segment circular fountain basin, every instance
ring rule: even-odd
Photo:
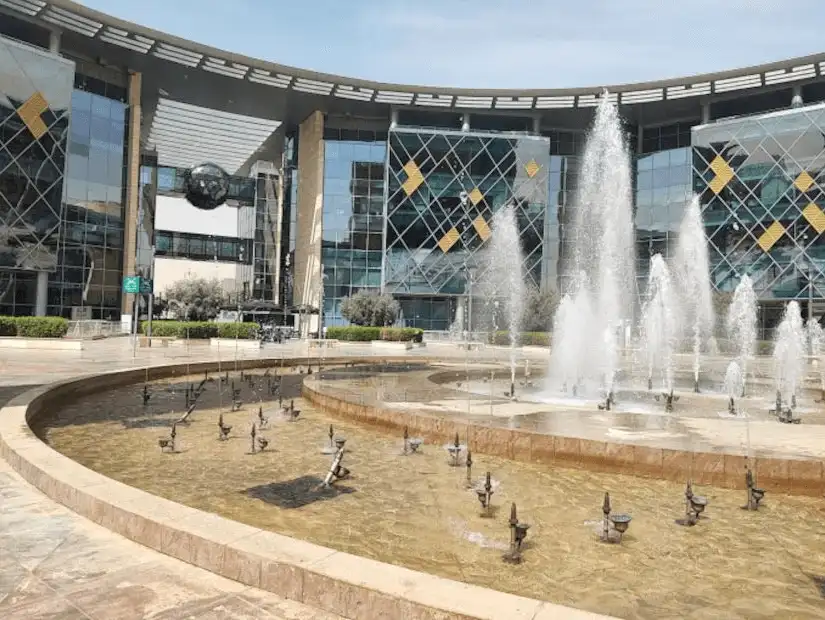
[[[694,612],[727,616],[743,614],[742,601],[758,601],[760,617],[820,618],[823,607],[818,593],[805,574],[816,574],[825,545],[816,527],[822,500],[789,496],[772,508],[771,519],[796,524],[776,538],[776,533],[741,522],[741,492],[708,487],[714,499],[713,546],[718,562],[708,563],[694,557],[690,541],[680,541],[668,515],[678,514],[683,484],[511,461],[474,452],[477,468],[490,471],[504,483],[493,499],[494,509],[517,501],[520,515],[531,523],[531,544],[520,564],[503,571],[497,549],[509,540],[506,510],[495,510],[491,519],[480,518],[476,499],[464,489],[465,476],[444,462],[443,452],[432,450],[411,461],[397,454],[398,435],[335,418],[297,396],[294,404],[304,412],[299,423],[273,422],[271,448],[255,457],[247,456],[248,438],[233,436],[220,443],[212,433],[220,405],[216,389],[205,391],[188,426],[178,428],[178,454],[161,454],[157,446],[158,429],[168,429],[179,407],[175,396],[159,391],[146,408],[142,407],[138,385],[86,395],[43,418],[38,433],[56,449],[92,469],[133,487],[259,528],[307,540],[334,549],[528,597],[563,602],[590,611],[635,618],[681,618]],[[627,545],[621,557],[608,556],[580,524],[599,511],[605,488],[638,513],[640,536]],[[331,422],[348,436],[346,464],[353,474],[324,493],[312,492],[329,467],[329,459],[305,448],[325,440]],[[222,411],[226,423],[244,429],[256,415],[260,400],[266,414],[278,406],[264,394],[243,395],[256,406],[236,412]],[[770,575],[751,559],[756,549],[773,557]],[[464,522],[478,537],[457,535],[455,522]],[[650,597],[650,583],[655,579],[661,597]],[[152,384],[156,390],[180,379]],[[687,593],[702,590],[701,601]],[[610,579],[599,578],[611,567]]]

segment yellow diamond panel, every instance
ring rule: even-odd
[[[48,104],[40,92],[35,92],[31,97],[18,108],[17,112],[21,119],[32,134],[37,139],[47,132],[47,128],[40,115],[48,109]]]
[[[778,221],[774,221],[757,240],[757,243],[763,251],[768,252],[773,246],[782,236],[785,232],[785,228]]]
[[[794,184],[800,191],[805,192],[814,184],[814,180],[808,172],[803,170],[794,181]]]
[[[424,179],[423,175],[415,162],[411,160],[402,168],[407,175],[407,180],[401,185],[408,197],[423,183]]]
[[[480,215],[473,221],[473,225],[475,229],[482,241],[486,241],[491,235],[491,230],[485,219]]]
[[[728,184],[735,174],[731,167],[722,157],[717,155],[708,166],[715,174],[714,178],[708,184],[711,190],[716,194],[717,194]]]
[[[808,204],[806,208],[802,212],[802,214],[805,218],[816,231],[821,234],[825,229],[825,213],[813,202]]]
[[[483,195],[481,191],[476,187],[469,193],[468,197],[471,202],[474,206],[483,200]]]
[[[438,243],[439,248],[446,254],[452,246],[458,241],[460,235],[457,229],[454,227],[444,235]]]
[[[541,167],[535,160],[530,160],[525,166],[525,170],[529,178],[532,178],[540,171]]]

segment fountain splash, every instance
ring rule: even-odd
[[[632,218],[632,191],[630,158],[617,108],[604,93],[598,106],[585,149],[574,218],[569,225],[573,242],[573,273],[578,274],[572,290],[588,292],[593,312],[591,321],[569,321],[565,328],[579,332],[568,336],[574,341],[593,343],[588,351],[586,363],[580,365],[586,375],[578,378],[598,381],[606,394],[612,393],[618,364],[619,337],[630,314],[634,288],[634,234]]]
[[[495,214],[494,229],[490,247],[490,268],[488,274],[497,296],[505,298],[505,307],[507,315],[507,326],[509,334],[510,350],[511,382],[514,382],[516,366],[516,350],[519,343],[520,328],[526,291],[522,266],[522,255],[517,218],[514,207],[509,204]]]
[[[774,372],[777,394],[781,393],[782,401],[786,403],[794,403],[804,377],[806,342],[800,307],[798,301],[792,301],[787,304],[781,321],[776,332],[773,355],[774,365]]]
[[[745,396],[745,386],[747,379],[748,362],[755,350],[757,331],[757,300],[752,281],[748,275],[744,275],[735,289],[733,299],[728,309],[726,320],[726,330],[733,347],[741,369],[743,379],[741,396]]]
[[[587,372],[592,340],[587,339],[587,326],[593,324],[593,314],[590,296],[587,287],[582,287],[575,291],[564,295],[554,316],[550,360],[550,379],[555,382],[560,381],[564,391],[569,391],[575,395],[578,391]],[[586,277],[582,276],[580,281],[585,281]],[[555,388],[560,386],[554,385],[548,387]]]
[[[699,198],[695,195],[689,204],[679,230],[679,238],[675,259],[675,272],[680,282],[682,294],[681,305],[684,313],[685,325],[691,327],[694,381],[695,392],[698,389],[702,340],[711,336],[715,322],[712,302],[709,261],[704,226],[702,219]]]
[[[816,365],[820,383],[820,388],[825,395],[825,367],[823,367],[822,352],[822,346],[825,339],[825,333],[816,318],[807,320],[806,325],[810,347],[809,353]]]
[[[642,322],[643,342],[648,372],[648,384],[651,389],[654,371],[659,371],[661,375],[663,392],[670,394],[673,389],[673,356],[677,339],[678,329],[677,312],[669,269],[661,254],[655,254],[652,259],[645,303],[642,310]]]
[[[742,394],[744,381],[741,369],[739,365],[736,361],[731,361],[727,368],[724,379],[724,390],[728,397],[728,413],[731,415],[737,415],[736,404],[736,400]]]

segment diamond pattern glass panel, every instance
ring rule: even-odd
[[[54,271],[57,266],[58,243],[63,206],[63,183],[66,160],[70,105],[74,73],[71,62],[0,37],[0,270]]]
[[[825,105],[820,104],[755,116],[733,119],[693,128],[693,167],[694,189],[700,195],[710,252],[712,285],[719,291],[733,291],[743,274],[751,275],[760,300],[822,297],[825,292],[825,242],[822,237],[825,226],[825,217],[819,205],[825,204],[821,185],[825,176]]]
[[[510,204],[516,207],[524,259],[523,267],[528,281],[538,287],[542,279],[543,237],[548,208],[550,142],[542,137],[399,128],[390,132],[388,144],[386,202],[387,215],[384,263],[384,288],[391,293],[404,296],[463,296],[469,292],[471,270],[476,281],[483,280],[489,259],[485,242],[495,231],[495,217],[500,209]]]

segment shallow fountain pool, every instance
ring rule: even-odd
[[[157,444],[183,409],[183,380],[151,383],[149,405],[142,406],[142,385],[86,396],[43,420],[39,433],[58,450],[86,466],[122,482],[187,505],[256,526],[367,557],[471,583],[621,617],[648,618],[822,618],[825,612],[821,588],[825,580],[825,534],[820,525],[825,504],[817,499],[768,495],[760,512],[742,511],[745,493],[707,487],[694,490],[709,497],[708,516],[692,529],[673,524],[683,513],[683,484],[525,464],[473,454],[473,479],[481,478],[488,469],[500,484],[492,500],[499,509],[491,520],[482,518],[475,494],[465,489],[466,469],[450,467],[443,446],[424,445],[420,454],[402,456],[402,439],[331,418],[298,398],[294,403],[302,412],[297,421],[275,420],[278,404],[233,375],[245,404],[239,412],[229,412],[229,388],[221,395],[216,384],[208,384],[189,425],[177,426],[177,454],[162,454]],[[331,456],[322,454],[330,426],[347,438],[345,463],[354,473],[330,494],[311,493],[311,486],[327,472]],[[621,546],[598,543],[603,492],[610,491],[615,511],[631,513],[633,522]],[[510,502],[518,503],[519,518],[531,524],[522,565],[505,565],[500,558],[509,538],[507,523]],[[263,433],[271,442],[264,453],[250,454],[249,428],[261,405],[271,425]],[[218,441],[218,411],[222,409],[224,423],[233,427],[229,441]],[[298,390],[299,375],[286,380],[284,389]]]

